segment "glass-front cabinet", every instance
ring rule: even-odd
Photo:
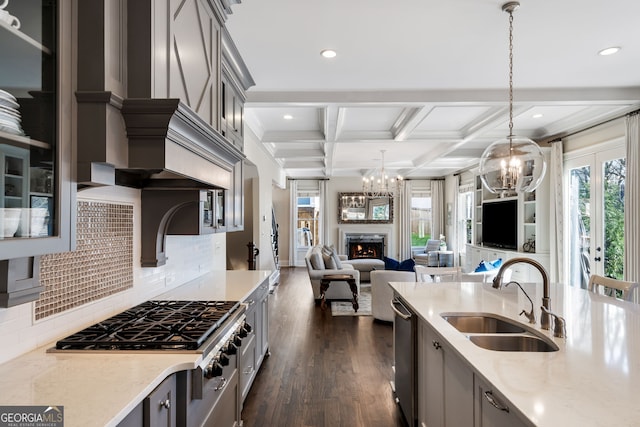
[[[71,69],[71,12],[69,2],[59,2],[48,0],[1,0],[0,7],[0,135],[0,260],[27,257],[70,249],[72,182],[70,175],[72,114],[70,104],[72,89]]]

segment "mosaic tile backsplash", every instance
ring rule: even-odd
[[[133,205],[104,203],[93,201],[79,201],[78,205],[76,234],[77,244],[75,251],[41,256],[40,264],[40,281],[44,289],[35,305],[35,318],[38,320],[105,297],[129,288],[133,287]]]

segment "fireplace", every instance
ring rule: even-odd
[[[369,258],[382,259],[384,258],[385,241],[385,236],[375,235],[347,235],[346,240],[346,252],[349,259]]]

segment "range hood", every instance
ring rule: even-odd
[[[244,154],[231,144],[200,117],[178,99],[124,99],[121,112],[125,122],[128,141],[128,168],[116,170],[116,184],[139,188],[196,189],[219,188],[230,189],[234,165],[245,158]]]

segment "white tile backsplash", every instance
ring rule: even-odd
[[[0,309],[0,340],[3,344],[0,354],[0,363],[4,362],[40,346],[52,344],[57,340],[78,330],[185,283],[209,271],[226,269],[226,237],[224,233],[199,236],[167,236],[166,246],[167,264],[161,267],[151,268],[140,268],[140,190],[118,187],[105,188],[85,190],[79,194],[78,201],[95,200],[129,204],[133,206],[133,287],[98,300],[36,321],[34,311],[35,303],[29,303],[6,309]]]

